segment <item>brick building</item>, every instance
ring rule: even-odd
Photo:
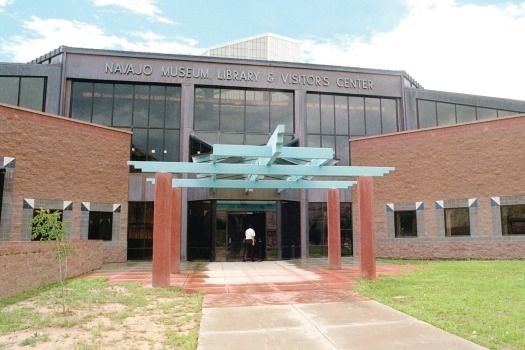
[[[500,258],[525,259],[525,151],[525,115],[440,127],[352,140],[350,144],[352,165],[381,166],[395,166],[395,172],[374,181],[374,198],[376,249],[378,257],[401,258],[411,258],[496,259]]]
[[[47,208],[61,212],[72,240],[103,240],[103,259],[107,262],[126,261],[129,170],[127,164],[131,135],[129,131],[97,125],[27,109],[0,104],[0,163],[2,188],[0,237],[5,241],[31,241],[30,222],[36,210]]]

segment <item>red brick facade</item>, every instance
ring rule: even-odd
[[[2,282],[0,290],[0,299],[19,294],[26,290],[57,281],[59,280],[58,263],[55,257],[54,245],[42,242],[4,242],[0,244],[0,279]],[[67,277],[73,277],[102,267],[103,253],[102,241],[96,240],[71,240],[68,244],[77,251],[77,255],[71,256],[68,260],[68,268]]]
[[[350,140],[352,166],[393,166],[396,170],[382,178],[374,178],[374,199],[376,248],[378,257],[405,258],[525,258],[525,235],[502,235],[499,203],[525,204],[525,116],[492,120]],[[448,202],[450,207],[467,206],[470,212],[470,235],[458,237],[445,236],[443,229],[443,206],[447,207]],[[396,206],[403,209],[419,208],[417,237],[395,237],[393,217],[393,210]],[[354,194],[353,208],[356,214],[357,198]],[[357,232],[357,220],[354,219],[354,232]]]
[[[64,210],[64,220],[69,217],[68,228],[72,240],[87,239],[87,230],[89,223],[89,210],[113,212],[112,240],[103,242],[104,261],[126,261],[128,198],[129,177],[127,164],[132,134],[128,131],[105,127],[16,107],[0,104],[0,159],[14,159],[10,164],[1,166],[10,167],[11,184],[4,185],[4,202],[1,211],[9,215],[2,215],[2,230],[0,240],[7,241],[29,241],[28,225],[33,205],[36,210],[41,207],[56,206],[50,209],[65,209],[58,206],[64,205],[68,211]],[[7,186],[12,186],[8,194],[5,189]]]

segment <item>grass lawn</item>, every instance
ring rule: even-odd
[[[179,288],[145,288],[138,283],[109,284],[105,278],[83,278],[66,281],[66,314],[62,313],[60,283],[49,285],[0,301],[0,349],[26,346],[28,345],[44,349],[155,349],[159,348],[196,349],[201,315],[203,294],[181,294]]]
[[[417,268],[401,275],[385,275],[375,280],[360,280],[355,288],[357,292],[466,339],[492,349],[525,349],[525,261],[387,261],[391,263],[413,264]]]

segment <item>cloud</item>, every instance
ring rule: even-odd
[[[520,82],[525,80],[525,72],[521,62],[525,48],[520,44],[525,36],[525,2],[518,4],[489,5],[459,4],[451,0],[413,0],[405,2],[409,10],[407,14],[392,31],[377,33],[368,38],[353,36],[340,36],[333,40],[305,40],[302,52],[304,61],[314,63],[395,70],[405,70],[427,89],[448,91],[525,100],[525,92],[520,86]]]
[[[205,51],[196,47],[197,42],[191,39],[178,37],[167,39],[163,36],[150,32],[133,34],[131,39],[107,34],[97,26],[77,21],[72,21],[61,19],[44,19],[34,16],[29,20],[25,21],[23,25],[31,34],[30,36],[17,36],[6,39],[0,39],[0,50],[11,57],[13,62],[27,62],[60,46],[68,46],[88,48],[142,51],[165,53],[190,54],[200,54]]]
[[[6,7],[15,1],[13,0],[0,0],[0,12],[2,12],[4,8],[5,7]]]
[[[144,15],[149,17],[157,21],[169,24],[175,24],[172,20],[161,16],[161,11],[156,5],[156,0],[93,0],[93,5],[102,7],[107,6],[113,6],[120,7],[139,15]]]

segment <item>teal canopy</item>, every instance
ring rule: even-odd
[[[196,174],[195,178],[185,179],[176,178],[172,180],[172,186],[176,187],[199,188],[243,188],[247,191],[254,189],[277,189],[281,191],[285,189],[342,189],[351,187],[357,181],[350,179],[360,176],[382,176],[395,169],[390,167],[334,166],[337,162],[332,148],[294,147],[283,147],[284,125],[279,125],[274,132],[266,145],[260,146],[213,144],[213,153],[194,156],[192,162],[157,162],[129,161],[128,164],[147,173],[168,172],[175,174]],[[147,180],[154,182],[153,178]]]

